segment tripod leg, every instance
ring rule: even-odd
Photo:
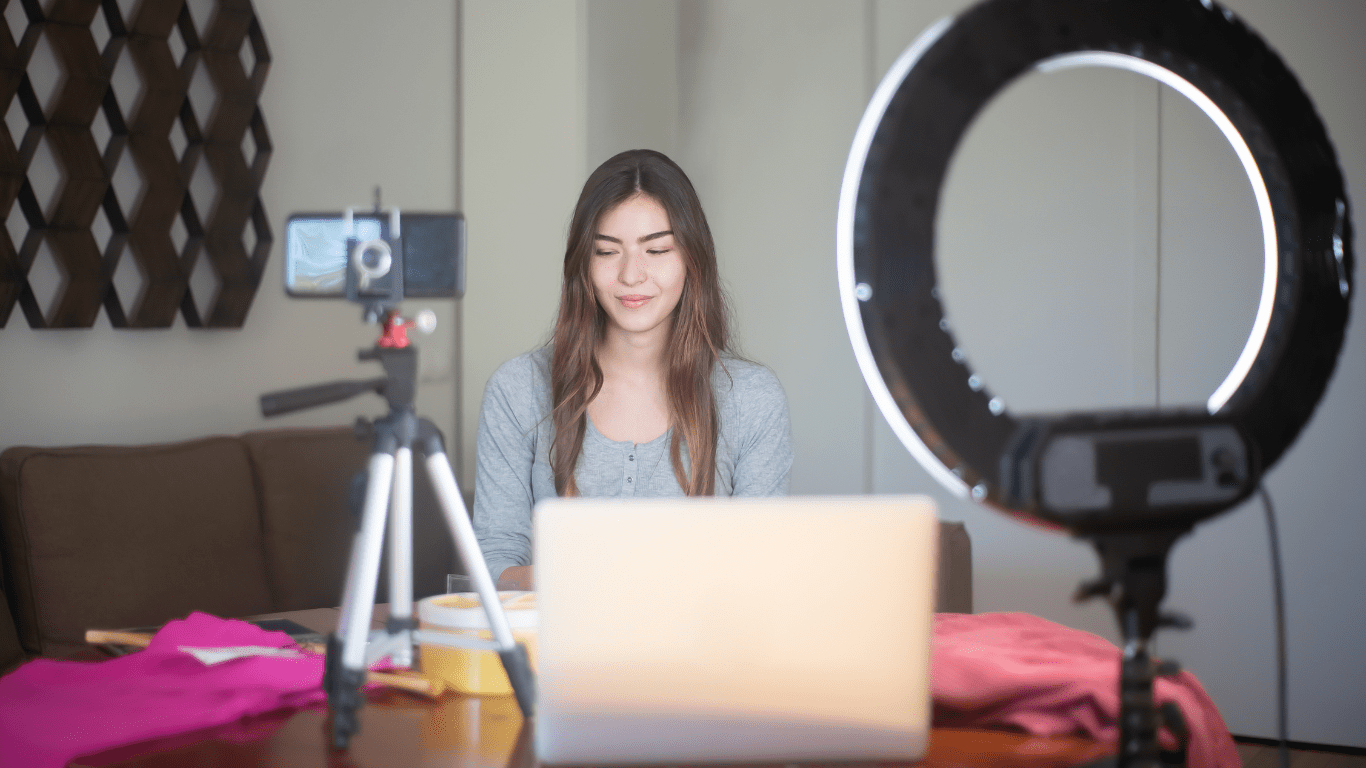
[[[388,445],[379,444],[370,459],[365,500],[361,523],[354,540],[337,632],[328,642],[327,681],[329,704],[333,713],[333,740],[336,748],[346,748],[351,735],[360,730],[355,711],[364,703],[359,691],[365,676],[365,656],[374,604],[388,502],[394,475],[394,444],[388,439]]]
[[[391,636],[396,636],[397,642],[391,644],[390,660],[395,666],[412,667],[413,590],[412,461],[412,451],[408,445],[400,445],[395,454],[394,476],[389,517],[389,573],[390,607],[388,629]]]
[[[454,539],[455,545],[485,609],[491,631],[500,648],[499,654],[524,717],[530,719],[534,714],[535,682],[525,647],[515,641],[498,597],[443,446],[439,430],[429,420],[421,419],[419,436],[428,473]]]

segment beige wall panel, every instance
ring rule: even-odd
[[[586,175],[585,109],[586,103],[584,8],[581,3],[504,2],[473,0],[464,3],[463,70],[463,199],[469,226],[468,290],[464,303],[464,478],[472,483],[477,420],[485,382],[499,364],[548,340],[558,306],[565,238],[573,206]]]
[[[595,0],[587,6],[587,68],[587,160],[589,171],[616,153],[632,149],[653,149],[674,156],[678,121],[679,0]]]

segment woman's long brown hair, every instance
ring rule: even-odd
[[[638,194],[647,195],[663,206],[687,270],[682,294],[673,314],[670,339],[666,346],[666,382],[672,432],[670,454],[676,480],[688,495],[713,495],[718,421],[711,381],[712,370],[728,344],[728,310],[719,282],[714,243],[701,204],[689,179],[675,163],[663,154],[648,150],[631,150],[614,156],[596,169],[586,182],[574,210],[565,253],[561,302],[554,334],[551,370],[554,438],[549,454],[557,493],[562,496],[578,495],[574,474],[587,426],[587,406],[603,386],[603,374],[597,359],[597,346],[605,331],[606,316],[595,297],[589,271],[598,227],[604,214]],[[684,467],[681,448],[686,445],[689,467]]]

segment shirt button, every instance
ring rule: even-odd
[[[627,477],[626,480],[627,483],[631,483],[633,482],[633,478],[629,477]]]
[[[634,455],[629,455],[628,458],[629,461],[634,461]]]

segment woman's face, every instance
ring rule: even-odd
[[[595,234],[594,252],[590,262],[590,276],[597,300],[608,317],[608,331],[633,335],[668,334],[673,311],[679,302],[685,282],[686,268],[665,210],[656,200],[646,194],[638,194],[604,213]]]

